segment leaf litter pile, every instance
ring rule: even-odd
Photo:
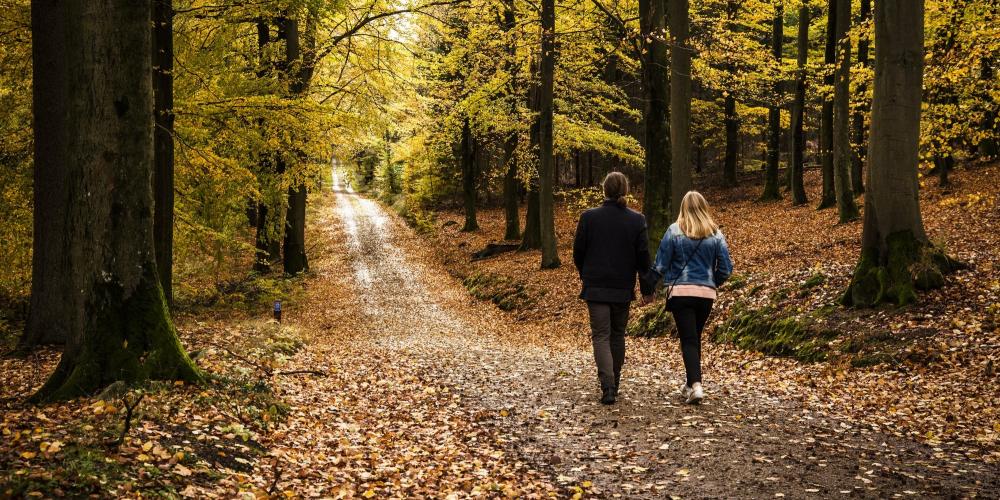
[[[694,497],[851,495],[910,496],[991,496],[1000,488],[997,472],[997,383],[985,369],[997,356],[996,320],[985,315],[998,298],[993,235],[975,228],[996,222],[996,166],[955,175],[954,191],[924,190],[928,232],[974,268],[950,278],[947,288],[924,296],[916,307],[858,312],[833,311],[815,321],[846,333],[832,341],[824,362],[807,363],[706,342],[705,358],[708,399],[700,408],[682,405],[677,393],[683,375],[673,338],[631,339],[620,402],[609,409],[598,404],[586,321],[568,251],[576,213],[561,209],[558,228],[563,268],[537,272],[537,252],[509,253],[469,265],[468,256],[502,231],[502,215],[492,210],[480,213],[481,233],[459,234],[448,225],[431,235],[417,236],[377,204],[350,193],[325,193],[312,214],[313,270],[286,299],[284,324],[262,319],[267,306],[184,311],[176,318],[184,342],[214,381],[200,388],[159,382],[138,389],[112,388],[99,397],[36,408],[22,402],[54,366],[58,354],[45,350],[25,359],[3,358],[0,495],[76,496],[80,495],[226,497],[237,495],[307,497]],[[807,316],[835,301],[856,256],[857,224],[834,226],[831,213],[777,204],[760,209],[747,192],[713,193],[744,284],[723,292],[716,324],[732,309],[769,307]],[[529,298],[507,312],[471,296],[459,280],[474,272],[504,277],[503,286]],[[128,432],[122,429],[130,406],[135,405]],[[872,356],[874,365],[853,361]]]

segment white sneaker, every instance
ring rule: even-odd
[[[682,398],[686,401],[692,392],[692,388],[688,385],[684,385],[682,388],[681,393]]]
[[[700,403],[704,397],[703,389],[701,383],[696,382],[689,388],[685,387],[685,402],[688,404],[696,405]]]

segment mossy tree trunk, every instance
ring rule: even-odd
[[[779,185],[779,167],[780,153],[779,149],[781,129],[780,124],[780,105],[776,102],[769,107],[768,120],[767,162],[766,163],[764,188],[760,201],[780,200],[781,196]],[[782,2],[777,0],[774,4],[774,11],[772,19],[772,56],[779,66],[782,58],[783,24],[784,11]],[[781,81],[774,83],[774,99],[780,102],[781,86]]]
[[[511,131],[504,144],[505,172],[503,193],[505,220],[505,240],[520,240],[520,228],[518,194],[519,189],[517,156],[518,136],[517,131]],[[517,12],[514,0],[504,0],[502,28],[508,38],[505,42],[506,48],[506,56],[505,67],[510,79],[507,85],[507,98],[509,102],[509,111],[513,117],[517,113],[516,98],[518,90],[518,74],[519,62],[517,58],[517,41],[515,33]]]
[[[671,38],[670,63],[670,147],[671,154],[670,173],[671,180],[670,189],[671,196],[670,205],[671,220],[675,219],[680,209],[680,203],[683,197],[692,187],[690,122],[691,118],[691,56],[692,50],[689,44],[689,30],[690,20],[688,0],[668,0],[669,10],[668,18]]]
[[[67,187],[65,256],[71,272],[63,276],[65,288],[80,292],[71,294],[66,324],[69,332],[66,348],[56,370],[32,399],[43,402],[91,393],[115,381],[135,382],[150,379],[200,381],[202,376],[183,350],[171,321],[157,275],[153,237],[153,111],[150,14],[151,0],[62,1],[59,10],[64,61],[74,61],[68,84],[60,88],[62,109],[53,110],[74,137],[66,150],[68,160],[56,174]]]
[[[67,188],[64,171],[71,158],[70,149],[74,135],[63,114],[57,111],[67,109],[68,87],[76,70],[76,61],[64,59],[74,41],[67,36],[72,13],[56,0],[36,0],[31,3],[32,58],[34,75],[33,84],[33,109],[34,133],[32,275],[29,312],[24,333],[19,342],[19,350],[26,351],[41,344],[61,344],[67,341],[69,323],[67,319],[73,314],[71,307],[72,289],[65,285],[65,277],[71,273],[68,260],[64,258],[66,247]]]
[[[554,198],[553,191],[555,166],[554,159],[554,82],[556,57],[555,30],[555,0],[541,0],[541,49],[539,71],[540,76],[538,97],[539,107],[538,122],[539,146],[539,221],[541,237],[541,268],[546,269],[560,267],[560,260],[558,255],[554,216]]]
[[[790,170],[790,188],[793,205],[802,205],[809,202],[804,188],[804,166],[805,144],[804,125],[806,86],[806,65],[808,61],[809,27],[809,7],[806,3],[802,3],[798,11],[797,52],[797,68],[795,94],[792,110],[792,160]]]
[[[173,300],[172,285],[174,210],[174,155],[173,132],[174,125],[173,102],[173,0],[153,0],[153,26],[152,43],[154,110],[155,127],[154,132],[154,242],[156,251],[157,273],[168,305]]]
[[[859,211],[854,199],[854,192],[851,182],[852,147],[850,140],[850,87],[851,41],[848,35],[851,17],[850,0],[836,0],[837,4],[836,8],[835,35],[837,45],[834,93],[834,135],[833,139],[834,159],[834,175],[839,221],[843,223],[855,220],[859,217]]]
[[[833,115],[833,98],[824,95],[822,105],[819,143],[822,172],[822,191],[821,198],[818,208],[823,209],[832,207],[836,205],[836,198],[833,147],[834,136]],[[834,75],[832,69],[836,61],[836,30],[837,0],[828,0],[824,61],[826,66],[827,72],[824,78],[824,85],[831,88],[834,84]]]
[[[945,274],[959,265],[929,243],[922,222],[919,205],[918,162],[923,64],[923,30],[912,28],[924,25],[924,0],[880,0],[875,3],[874,14],[876,54],[870,145],[870,163],[868,171],[861,256],[850,284],[843,298],[845,305],[871,306],[881,303],[909,304],[916,299],[916,290],[942,286]]]
[[[664,0],[639,0],[639,19],[643,49],[641,57],[644,145],[644,162],[643,211],[651,234],[657,238],[665,232],[670,223],[671,155],[669,112],[668,108],[670,96],[668,86],[669,76],[667,72],[668,64],[665,34],[665,9]],[[650,249],[656,249],[650,237]]]
[[[477,179],[476,145],[468,118],[467,116],[462,123],[459,157],[462,175],[463,197],[465,220],[462,231],[469,232],[478,230],[477,213],[476,209],[477,197],[476,187]]]
[[[853,120],[853,139],[855,147],[852,159],[852,170],[851,177],[852,185],[855,195],[861,195],[864,191],[863,172],[867,154],[866,137],[867,127],[865,122],[866,116],[865,110],[866,106],[864,104],[855,108]],[[863,68],[868,68],[870,64],[869,54],[870,42],[866,35],[860,35],[858,39],[858,65]],[[860,24],[867,24],[871,19],[871,0],[860,0]],[[856,94],[863,96],[867,89],[863,82],[857,85]]]

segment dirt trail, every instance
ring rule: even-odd
[[[481,486],[495,480],[498,493],[520,485],[519,494],[553,488],[562,496],[578,491],[598,497],[656,498],[821,497],[965,496],[996,497],[1000,483],[994,466],[957,459],[945,449],[935,449],[802,409],[800,405],[760,395],[751,380],[734,383],[706,381],[708,399],[698,408],[680,404],[678,366],[668,354],[675,348],[669,340],[630,342],[630,349],[657,351],[662,356],[631,355],[625,366],[620,403],[608,408],[597,403],[596,378],[589,349],[580,341],[553,342],[534,325],[519,325],[487,303],[472,301],[462,286],[434,262],[433,255],[410,230],[376,203],[357,195],[334,178],[335,208],[328,221],[331,239],[342,254],[316,270],[322,280],[340,281],[330,287],[349,287],[350,297],[325,310],[331,340],[312,347],[300,363],[328,368],[334,375],[322,392],[306,384],[284,390],[315,391],[293,406],[293,419],[275,441],[280,453],[316,461],[333,455],[322,450],[354,445],[365,459],[351,467],[329,462],[327,477],[280,478],[281,487],[328,495],[339,481],[370,481],[371,492],[396,496],[436,494],[434,488],[486,492]]]

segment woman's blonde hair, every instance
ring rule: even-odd
[[[621,172],[615,171],[607,174],[602,183],[603,190],[605,198],[616,202],[621,206],[625,207],[627,197],[629,193],[629,183],[627,177]]]
[[[709,207],[708,203],[702,195],[696,191],[688,191],[681,202],[677,223],[682,232],[689,238],[694,239],[703,239],[713,235],[720,229],[713,219],[709,212]]]

